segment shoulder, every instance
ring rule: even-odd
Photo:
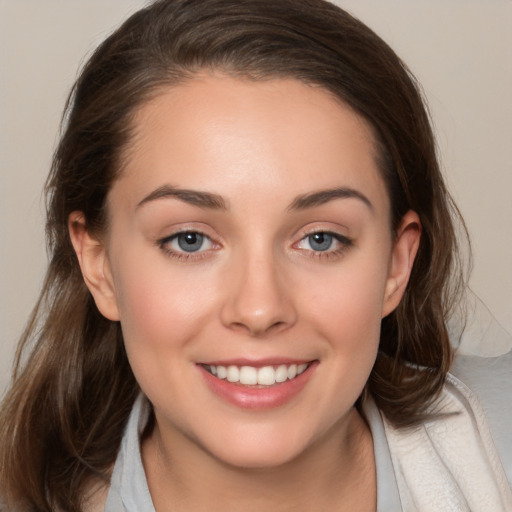
[[[421,424],[407,429],[396,428],[383,416],[383,424],[401,504],[403,510],[427,510],[432,511],[459,510],[467,503],[472,510],[492,511],[497,510],[512,510],[512,395],[512,352],[501,356],[489,358],[473,355],[457,356],[437,403],[436,414]]]
[[[450,373],[465,385],[476,396],[484,411],[491,433],[509,482],[512,488],[512,350],[502,355],[490,357],[481,355],[461,354],[456,356]]]
[[[478,400],[484,412],[493,439],[507,475],[509,482],[512,488],[512,335],[499,323],[481,300],[468,289],[462,310],[450,320],[449,329],[452,341],[456,349],[454,361],[450,373],[467,387]]]

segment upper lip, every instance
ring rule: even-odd
[[[296,365],[312,363],[315,359],[303,359],[284,357],[269,357],[271,358],[257,359],[238,358],[230,359],[214,360],[202,361],[198,363],[203,365],[222,366],[248,366],[258,368],[260,367],[271,366],[287,365],[298,364]]]

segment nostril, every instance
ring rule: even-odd
[[[282,328],[286,327],[287,323],[282,321],[278,321],[271,325],[270,325],[267,331],[277,331],[281,329]]]
[[[244,333],[252,337],[260,337],[269,334],[278,332],[283,329],[285,329],[288,323],[283,321],[276,321],[276,322],[265,324],[257,324],[253,322],[232,322],[229,327],[234,330],[239,332]]]

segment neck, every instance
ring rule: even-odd
[[[297,512],[342,510],[376,511],[376,484],[373,445],[370,431],[355,408],[348,415],[298,457],[277,467],[263,468],[242,468],[229,465],[207,454],[190,440],[170,440],[163,436],[157,422],[154,431],[142,445],[142,454],[150,491],[157,512],[173,512],[194,511],[225,512],[233,509],[234,502],[237,510],[252,512],[268,509],[277,512],[293,510]]]

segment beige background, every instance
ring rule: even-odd
[[[472,236],[475,266],[470,285],[505,328],[512,332],[512,32],[512,0],[339,0],[340,4],[362,19],[393,46],[422,82],[431,106],[448,183],[465,217]],[[10,366],[17,338],[37,296],[46,263],[44,246],[41,191],[57,136],[61,111],[69,88],[83,59],[126,15],[145,3],[141,0],[0,0],[0,395],[7,384]]]

